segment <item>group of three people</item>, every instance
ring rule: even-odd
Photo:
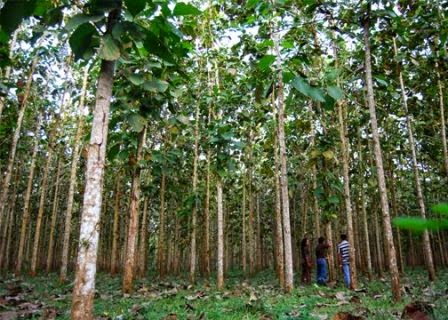
[[[327,250],[331,247],[331,241],[326,241],[324,237],[319,237],[317,245],[315,249],[317,271],[316,274],[316,280],[318,284],[323,285],[327,284],[328,278]],[[350,288],[350,261],[349,254],[350,246],[347,240],[347,236],[344,234],[340,234],[341,242],[337,245],[338,261],[344,277],[345,287]],[[306,284],[311,283],[311,271],[312,267],[311,248],[311,243],[307,236],[305,235],[301,242],[302,270],[302,282]]]

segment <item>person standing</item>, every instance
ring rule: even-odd
[[[315,252],[316,254],[317,276],[316,274],[317,282],[318,284],[322,285],[326,285],[326,284],[328,280],[328,268],[326,258],[327,253],[327,249],[330,247],[330,243],[326,241],[324,237],[319,237]]]
[[[338,259],[339,265],[342,270],[344,277],[344,281],[346,288],[350,288],[351,279],[350,274],[350,259],[349,255],[350,245],[348,241],[347,240],[347,235],[342,233],[340,237],[341,241],[338,245]]]
[[[305,235],[301,242],[301,246],[302,268],[302,274],[301,279],[304,284],[310,284],[311,282],[311,268],[312,266],[311,257],[310,242],[306,235]]]

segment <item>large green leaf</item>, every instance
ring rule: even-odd
[[[0,24],[2,29],[9,34],[15,31],[23,19],[31,15],[35,9],[37,1],[35,0],[10,0],[6,1],[3,7],[0,12]]]
[[[161,80],[157,79],[153,79],[155,80],[146,81],[143,86],[145,90],[147,90],[153,92],[165,92],[167,89],[169,85],[166,81]]]
[[[95,16],[82,14],[77,14],[69,19],[65,26],[65,29],[70,31],[75,29],[80,25],[89,22],[95,22],[99,21],[104,18],[104,15],[93,15]]]
[[[124,1],[125,3],[127,8],[132,15],[135,16],[141,12],[145,7],[146,5],[146,0],[126,0]]]
[[[94,54],[96,49],[99,45],[99,41],[98,34],[95,28],[89,23],[85,23],[79,26],[78,26],[71,36],[69,40],[70,46],[75,56],[75,59],[83,59],[87,60]]]
[[[310,86],[301,76],[297,76],[291,83],[294,88],[306,96],[307,96],[313,99],[313,100],[321,102],[325,102],[325,97],[321,89]]]
[[[144,83],[144,79],[142,75],[138,74],[132,74],[126,77],[131,81],[131,83],[138,86]]]
[[[106,60],[111,61],[117,60],[120,56],[120,49],[117,42],[113,39],[111,35],[105,35],[103,38],[102,45],[100,49],[99,55],[102,59]]]
[[[128,121],[131,126],[132,130],[136,132],[141,132],[146,124],[147,124],[147,120],[145,118],[138,114],[133,114],[128,117]]]
[[[274,62],[276,58],[274,55],[265,55],[263,58],[262,57],[258,63],[258,68],[263,71],[267,70]]]
[[[334,86],[331,86],[327,87],[328,96],[329,94],[333,99],[337,101],[343,98],[344,95],[342,90],[338,87]]]
[[[200,15],[201,13],[201,11],[194,6],[193,5],[181,2],[177,3],[173,11],[173,15],[178,16],[196,15]]]

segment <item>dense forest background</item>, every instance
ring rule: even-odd
[[[448,188],[448,157],[445,103],[446,95],[448,20],[445,15],[448,1],[306,1],[219,1],[93,0],[85,1],[43,0],[0,1],[0,173],[0,267],[6,276],[43,275],[56,272],[61,283],[68,283],[74,273],[72,319],[91,319],[97,271],[121,276],[123,294],[133,293],[136,279],[188,278],[189,284],[211,279],[217,289],[223,289],[230,274],[241,271],[241,278],[250,279],[268,270],[274,270],[279,286],[288,294],[298,285],[301,264],[299,242],[307,234],[316,246],[318,237],[323,236],[332,242],[328,256],[330,284],[339,278],[335,252],[340,233],[347,233],[351,245],[352,289],[360,287],[358,279],[388,278],[393,299],[399,302],[404,291],[399,279],[411,268],[424,266],[429,281],[437,280],[437,271],[448,265],[446,221]]]

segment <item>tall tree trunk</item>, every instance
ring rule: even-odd
[[[140,196],[140,188],[141,174],[140,161],[142,160],[143,150],[146,138],[146,125],[139,134],[138,144],[136,158],[136,163],[133,172],[131,192],[130,198],[129,223],[127,238],[128,238],[125,258],[123,280],[123,293],[131,293],[133,288],[132,288],[135,269],[135,262],[136,260],[135,253],[137,245],[137,239],[139,227],[138,228],[139,220]]]
[[[253,191],[252,193],[253,187],[253,167],[252,163],[253,159],[253,152],[252,147],[253,133],[250,129],[249,138],[248,163],[248,206],[249,210],[248,221],[248,228],[247,233],[249,253],[249,274],[250,276],[254,275],[255,271],[255,258],[256,252],[255,252],[254,229],[254,212]]]
[[[20,105],[18,113],[18,117],[16,123],[16,128],[15,128],[8,159],[8,162],[5,175],[3,179],[2,184],[0,202],[0,226],[2,226],[2,220],[4,215],[4,211],[7,201],[10,184],[17,147],[18,142],[20,137],[20,133],[26,109],[29,96],[31,91],[31,87],[33,79],[33,75],[37,64],[38,59],[37,54],[32,63],[25,88],[23,98]]]
[[[31,264],[30,271],[30,275],[34,277],[37,271],[38,257],[39,259],[38,253],[40,241],[40,237],[42,221],[44,214],[46,205],[46,201],[48,185],[48,177],[51,164],[52,166],[53,154],[55,145],[56,131],[56,123],[54,123],[54,127],[49,134],[50,136],[48,146],[48,152],[46,156],[46,163],[44,168],[43,177],[41,183],[41,191],[38,212],[35,229],[34,236]]]
[[[345,117],[346,113],[346,108],[345,101],[338,101],[339,135],[340,133],[342,160],[342,164],[344,184],[344,195],[347,225],[348,240],[350,244],[349,251],[350,267],[350,274],[351,278],[350,285],[351,289],[357,289],[356,250],[355,246],[359,243],[355,241],[353,223],[353,216],[352,203],[350,191],[349,161],[350,160],[349,153],[348,131]],[[334,47],[334,53],[336,61],[336,68],[338,68],[338,60],[336,47]],[[339,76],[337,80],[339,88],[341,86]]]
[[[46,271],[48,274],[51,270],[53,261],[54,251],[55,233],[59,200],[59,188],[61,172],[61,159],[59,158],[57,162],[56,178],[54,195],[53,199],[53,203],[51,219],[50,232],[48,246],[48,252],[46,266]]]
[[[447,132],[446,125],[445,111],[444,98],[443,86],[442,84],[441,75],[439,69],[438,63],[436,60],[436,65],[437,81],[439,101],[440,114],[441,130],[442,146],[444,158],[444,167],[446,176],[448,177],[448,146],[446,132]]]
[[[118,249],[120,234],[120,211],[122,191],[121,185],[122,181],[121,180],[121,172],[119,172],[116,179],[116,184],[114,196],[114,214],[112,231],[113,237],[112,241],[111,258],[111,276],[115,276],[118,271],[119,267],[119,247]]]
[[[86,181],[80,231],[78,255],[76,270],[76,277],[73,292],[71,316],[71,320],[89,320],[93,319],[93,301],[95,289],[95,282],[98,242],[98,225],[101,213],[103,181],[109,118],[109,108],[112,95],[115,61],[110,61],[102,60],[97,88],[96,102],[88,153],[86,175]],[[107,32],[110,33],[120,14],[121,9],[114,9],[109,14]]]
[[[223,197],[222,182],[219,176],[216,183],[217,191],[217,289],[222,291],[224,284],[224,228],[223,205]]]
[[[260,208],[260,200],[259,195],[257,192],[256,199],[256,216],[257,220],[256,229],[256,268],[259,272],[262,268],[262,243],[261,226],[261,222],[260,213],[261,215]]]
[[[191,227],[190,264],[190,268],[189,279],[191,284],[194,284],[196,281],[196,263],[197,259],[196,254],[196,245],[197,223],[198,197],[197,193],[198,175],[199,142],[200,137],[199,128],[200,109],[198,101],[196,104],[195,117],[194,140],[194,152],[193,167],[192,190],[194,197],[194,203],[192,212],[191,223]]]
[[[247,271],[247,249],[246,244],[247,246],[246,223],[246,188],[244,176],[244,172],[243,174],[242,193],[242,200],[241,209],[242,215],[241,219],[242,229],[242,244],[241,242],[242,252],[241,261],[244,274],[246,275]]]
[[[314,239],[318,239],[321,235],[320,220],[320,209],[317,196],[316,196],[315,192],[317,189],[317,165],[313,160],[312,167],[312,187],[313,193],[312,191],[313,197],[313,213],[314,217],[313,222],[314,226],[313,227],[313,231]],[[312,115],[311,122],[311,148],[314,149],[315,147],[315,138],[316,134],[314,122],[314,114],[313,105],[311,101],[310,106],[310,110]]]
[[[147,235],[148,231],[147,231],[148,209],[148,199],[146,196],[144,199],[143,212],[141,230],[140,236],[139,259],[139,269],[140,269],[139,273],[142,277],[146,274],[147,270]]]
[[[365,243],[364,242],[365,250],[365,255],[367,267],[367,272],[369,281],[373,279],[372,263],[370,245],[369,231],[366,206],[365,191],[364,192],[363,182],[360,187],[361,199],[362,220],[363,226],[364,239]],[[361,152],[360,150],[359,155],[360,163],[362,163],[362,159]]]
[[[277,99],[278,121],[278,135],[280,159],[280,184],[282,199],[283,234],[285,258],[285,291],[289,293],[292,291],[294,285],[293,274],[293,260],[291,238],[291,229],[289,207],[288,179],[287,170],[287,159],[286,142],[284,124],[285,119],[284,108],[283,79],[281,57],[278,40],[276,39],[275,44],[277,57],[278,75],[278,90]]]
[[[12,59],[13,54],[14,50],[14,47],[16,43],[18,30],[16,30],[13,34],[10,45],[9,55],[9,59]],[[11,71],[11,66],[9,65],[5,68],[5,72],[3,78],[5,80],[9,80],[10,75]],[[5,103],[5,99],[2,95],[0,98],[0,120],[1,118]]]
[[[84,129],[84,114],[83,116],[89,72],[89,64],[84,69],[84,70],[80,100],[78,110],[77,130],[73,146],[69,185],[67,199],[67,206],[65,214],[64,231],[63,236],[62,253],[60,274],[59,279],[62,283],[66,281],[69,258],[70,241],[72,222],[72,217],[74,198],[75,190],[77,187],[77,173],[80,150],[82,146],[81,140]]]
[[[23,262],[23,256],[27,231],[28,226],[30,218],[30,203],[31,195],[33,187],[34,174],[36,165],[36,161],[38,150],[40,137],[39,133],[41,126],[43,117],[40,111],[38,118],[36,128],[34,135],[35,139],[32,153],[28,179],[23,208],[22,221],[20,231],[20,236],[19,240],[17,260],[16,264],[15,273],[16,277],[20,275]]]
[[[380,199],[382,211],[384,231],[385,242],[387,249],[389,267],[391,274],[391,282],[393,297],[395,301],[400,301],[401,297],[399,273],[396,259],[396,255],[390,216],[388,199],[383,164],[382,154],[376,114],[376,109],[374,97],[372,76],[371,63],[371,57],[369,36],[370,22],[370,18],[368,15],[363,24],[364,32],[365,56],[365,66],[367,93],[367,97],[369,108],[374,149],[375,161],[377,172],[378,185],[380,194]],[[368,8],[368,14],[370,14],[370,8]]]
[[[205,273],[204,275],[206,279],[209,279],[211,273],[210,262],[210,150],[207,150],[206,186],[205,202],[204,209],[204,255]],[[210,119],[210,113],[209,116]]]
[[[405,112],[409,143],[411,150],[412,160],[414,172],[415,185],[420,212],[421,218],[426,218],[426,211],[422,189],[420,180],[420,176],[418,166],[417,156],[414,139],[413,130],[411,122],[411,117],[408,110],[407,99],[403,77],[401,67],[398,65],[400,87],[401,93],[401,98],[402,106]],[[428,229],[423,232],[423,238],[424,254],[427,270],[428,268],[428,276],[430,281],[434,281],[435,277],[435,271],[431,246]],[[394,51],[397,62],[399,64],[398,57],[398,51],[395,36],[393,40]]]
[[[159,236],[157,248],[158,256],[157,262],[158,264],[158,269],[160,278],[164,278],[166,273],[165,244],[165,191],[166,177],[164,173],[163,173],[161,178],[160,197],[159,230]]]
[[[279,149],[278,130],[276,130],[274,134],[274,146],[273,144],[274,151],[274,175],[275,197],[275,251],[276,257],[275,257],[277,273],[278,274],[279,282],[281,288],[285,289],[285,256],[283,236],[282,213],[282,207],[280,181],[280,169],[281,165],[280,160]],[[275,90],[272,94],[272,98],[273,110],[274,115],[278,114],[277,113],[277,109],[275,106]]]

